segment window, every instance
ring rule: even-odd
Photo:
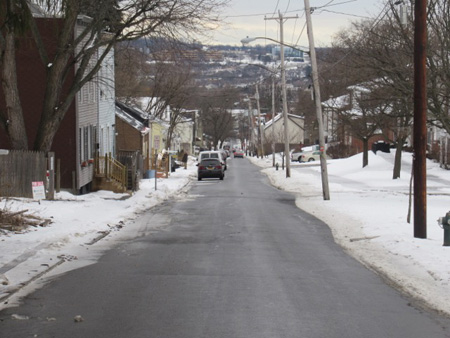
[[[85,128],[79,128],[79,154],[80,162],[83,162],[84,160],[84,156],[83,139],[83,129]]]
[[[90,159],[93,159],[95,155],[97,145],[96,141],[97,137],[97,131],[96,126],[92,125],[79,128],[79,141],[80,161],[81,163],[86,162]]]
[[[82,159],[83,161],[87,161],[89,157],[89,129],[86,127],[84,127],[83,130],[83,155],[84,155]]]

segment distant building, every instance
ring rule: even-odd
[[[292,48],[292,47],[285,46],[284,49],[284,57],[286,61],[292,61],[303,62],[304,60],[304,52],[300,50]],[[281,50],[279,45],[274,45],[272,48],[272,57],[275,59],[279,60],[281,56],[280,57]]]
[[[274,119],[269,120],[264,126],[263,133],[264,131],[264,144],[270,144],[275,143],[276,147],[276,151],[284,151],[285,138],[284,119],[282,113],[276,115]],[[288,125],[289,145],[293,147],[297,147],[299,145],[303,145],[304,141],[304,118],[301,116],[290,114],[288,114]]]
[[[359,105],[358,100],[363,94],[370,91],[362,86],[349,86],[348,93],[337,97],[332,97],[322,103],[323,115],[324,132],[326,136],[326,141],[329,146],[342,147],[346,148],[345,154],[352,155],[363,151],[363,143],[360,138],[356,134],[347,121],[349,120],[354,121],[362,120],[364,118]],[[368,146],[370,150],[373,144],[380,141],[393,140],[395,139],[392,128],[385,127],[384,130],[376,129],[375,132],[368,141]],[[374,123],[369,119],[366,123],[370,125]]]
[[[138,151],[142,154],[144,171],[151,169],[155,158],[155,154],[161,153],[165,146],[165,139],[167,131],[167,126],[163,121],[156,119],[148,113],[136,107],[132,107],[118,101],[116,103],[116,129],[117,133],[116,137],[117,151]]]

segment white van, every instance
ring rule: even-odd
[[[209,158],[216,158],[220,160],[224,166],[225,171],[227,168],[226,157],[222,151],[203,151],[199,153],[198,158],[198,162],[201,162],[201,160]]]

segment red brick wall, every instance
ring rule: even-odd
[[[45,93],[45,84],[47,81],[47,66],[42,63],[33,40],[30,36],[21,39],[17,44],[16,54],[18,82],[21,99],[30,149],[34,149],[34,140],[36,136],[43,107],[43,101]],[[76,127],[75,104],[72,104],[69,110],[66,114],[56,135],[55,136],[51,150],[55,152],[56,158],[61,160],[61,184],[62,188],[72,188],[72,173],[76,167]],[[53,19],[36,19],[49,55],[51,60],[56,50],[56,36],[58,32],[60,21]],[[10,148],[10,144],[3,130],[0,134],[0,148]],[[0,86],[0,110],[5,106],[5,100]],[[68,81],[73,80],[73,72],[69,72]]]

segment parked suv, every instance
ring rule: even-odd
[[[224,178],[224,166],[220,159],[216,158],[203,158],[198,164],[198,181],[200,181],[204,178],[218,178],[221,180],[225,179]]]

